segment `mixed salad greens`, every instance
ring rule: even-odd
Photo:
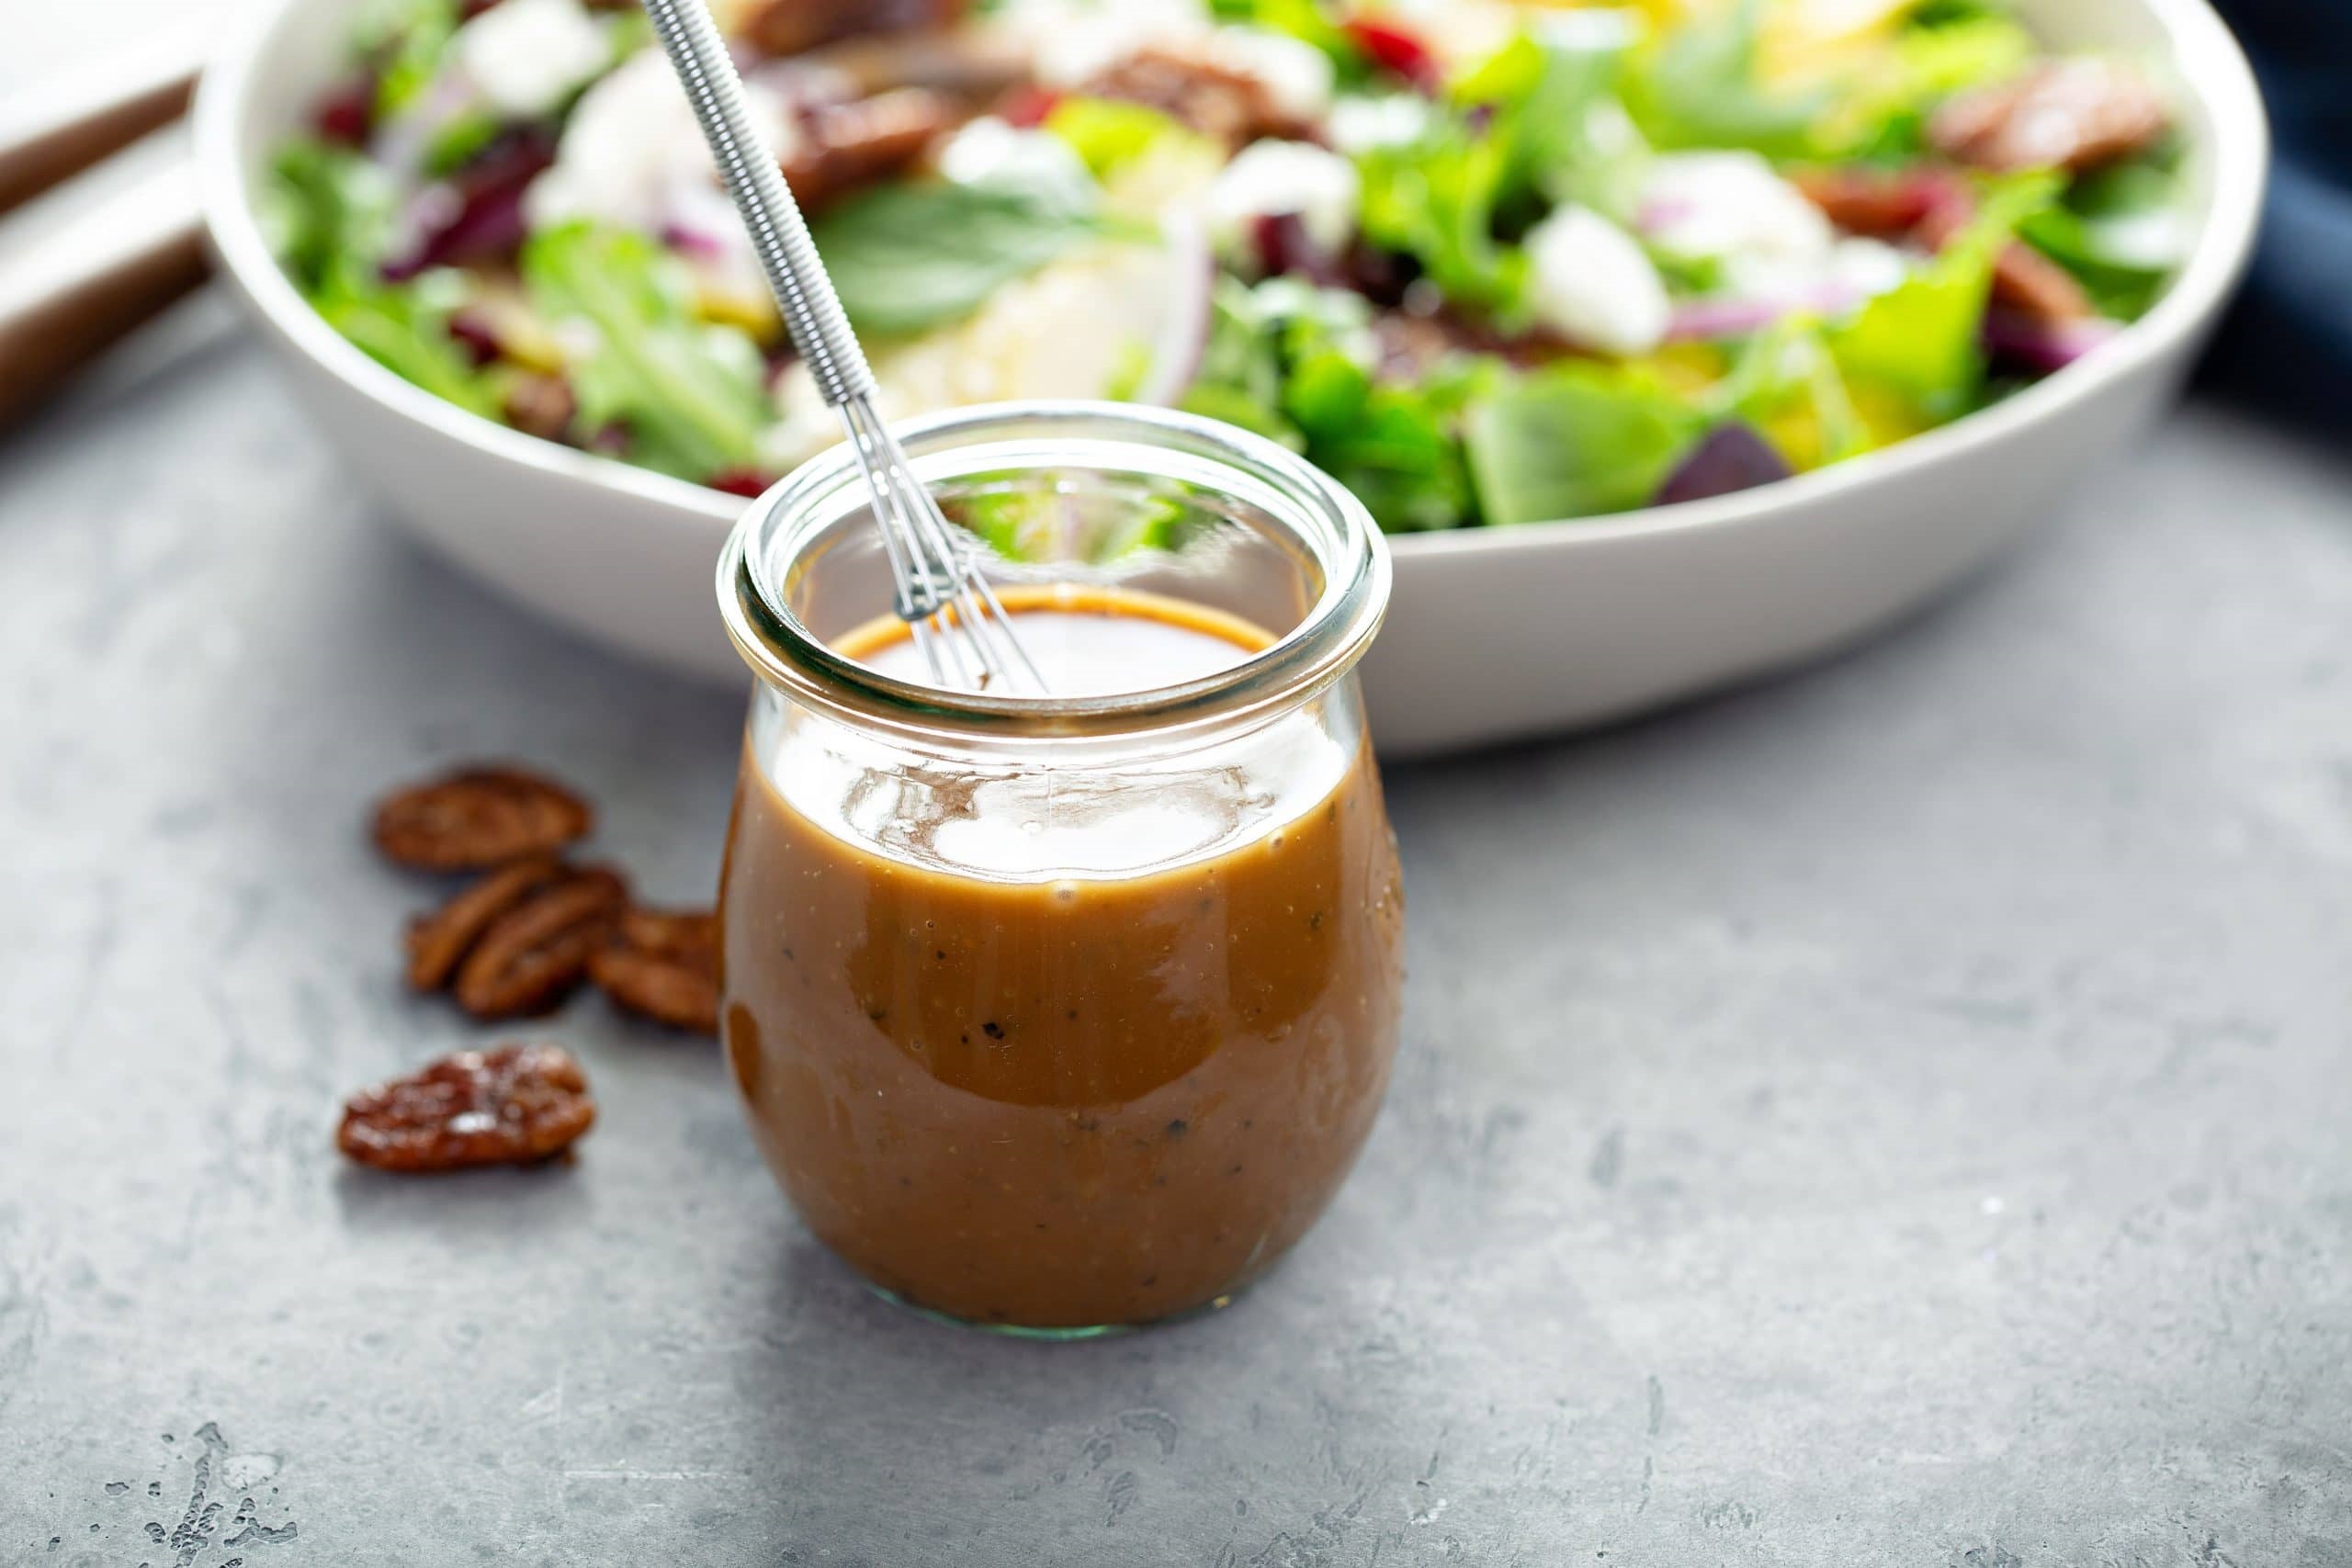
[[[1743,488],[1852,457],[1961,416],[2078,357],[2151,306],[2185,250],[2186,223],[2165,103],[2126,63],[2047,57],[1998,0],[1661,0],[1556,6],[1481,0],[741,0],[722,8],[763,122],[875,365],[891,416],[1004,397],[1117,397],[1177,405],[1260,431],[1301,451],[1355,491],[1392,533],[1591,516]],[[835,436],[788,344],[684,102],[638,13],[575,0],[373,0],[342,80],[277,153],[266,217],[288,273],[335,329],[399,375],[463,408],[528,432],[718,488],[751,493]]]

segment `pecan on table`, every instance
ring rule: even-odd
[[[479,1019],[492,1020],[547,1011],[561,1002],[586,976],[590,958],[605,941],[628,903],[627,886],[618,874],[605,868],[589,868],[565,874],[550,885],[526,894],[488,921],[458,964],[452,989],[460,1007]]]
[[[589,961],[589,976],[618,1006],[679,1030],[715,1034],[718,1010],[718,923],[715,913],[674,912],[633,908],[625,913],[613,936]]]
[[[2080,172],[2118,161],[2154,145],[2167,129],[2167,112],[2162,97],[2142,75],[2117,62],[2094,59],[2052,62],[2009,81],[1965,92],[1943,103],[1929,118],[1928,142],[1948,158],[2000,172],[2048,167]]]
[[[336,1141],[341,1152],[361,1164],[397,1172],[431,1172],[489,1165],[537,1163],[563,1151],[592,1126],[596,1112],[584,1074],[571,1055],[549,1045],[508,1044],[487,1052],[462,1052],[433,1062],[416,1073],[362,1091],[346,1101]]]
[[[564,863],[552,856],[537,856],[494,871],[458,893],[439,910],[413,919],[406,934],[409,984],[421,992],[446,988],[462,961],[493,925],[523,902],[570,874]]]
[[[431,871],[478,870],[553,852],[588,833],[594,817],[589,804],[562,785],[520,768],[481,764],[394,793],[377,807],[372,829],[375,843],[389,859],[404,866]]]

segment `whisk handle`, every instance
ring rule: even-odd
[[[745,222],[796,347],[829,406],[871,397],[876,383],[775,157],[764,148],[751,123],[740,78],[704,0],[643,0],[643,5],[703,130],[727,188]]]

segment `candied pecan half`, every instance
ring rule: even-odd
[[[591,978],[617,1006],[678,1029],[703,1033],[716,1033],[718,1001],[718,922],[715,913],[674,912],[631,908],[623,918],[613,940],[590,959]]]
[[[901,33],[944,28],[958,21],[969,8],[969,0],[768,0],[744,25],[743,34],[755,48],[771,56],[791,55],[854,37]]]
[[[441,1058],[413,1074],[360,1092],[346,1101],[336,1141],[341,1152],[361,1164],[397,1172],[430,1172],[488,1165],[537,1163],[563,1151],[592,1126],[596,1111],[583,1071],[569,1054],[548,1045],[507,1044],[485,1053],[469,1051]]]
[[[2024,242],[2011,242],[1996,258],[1992,283],[1992,298],[2036,321],[2064,323],[2090,320],[2098,311],[2086,288],[2063,265]]]
[[[552,856],[538,856],[494,871],[458,894],[439,910],[413,919],[406,933],[409,984],[419,991],[435,991],[447,986],[458,965],[491,927],[522,902],[568,874],[565,866]]]
[[[1861,164],[1799,168],[1789,176],[1800,192],[1840,230],[1849,233],[1878,239],[1899,239],[1911,233],[1936,214],[1956,209],[1964,210],[1973,201],[1962,177],[1946,168],[1920,165],[1893,170]]]
[[[920,158],[937,136],[964,117],[944,96],[924,88],[905,87],[851,101],[808,105],[799,114],[797,141],[782,163],[782,171],[796,198],[804,209],[820,207],[857,188],[899,172]]]
[[[2035,321],[2055,324],[2088,320],[2097,311],[2083,286],[2062,265],[2023,241],[2012,241],[2004,247],[1995,261],[1991,290],[1993,299]],[[1973,201],[1964,199],[1938,208],[1918,228],[1917,238],[1939,250],[1964,227],[1974,213]]]
[[[1170,47],[1153,45],[1106,67],[1076,91],[1084,96],[1129,101],[1161,110],[1193,130],[1236,149],[1261,138],[1313,139],[1315,128],[1284,112],[1264,82],[1253,75]]]
[[[560,444],[570,442],[578,404],[569,384],[560,377],[526,372],[514,378],[502,399],[502,412],[506,422],[522,432]]]
[[[1843,231],[1892,241],[1913,241],[1932,249],[1946,245],[1974,216],[1975,197],[1962,179],[1949,170],[1932,167],[1887,170],[1850,165],[1801,170],[1792,177],[1798,188]],[[2066,269],[2023,242],[2011,242],[1996,259],[1993,298],[2036,321],[2053,323],[2086,320],[2096,312],[2087,294]]]
[[[2111,163],[2149,147],[2162,136],[2167,125],[2166,107],[2154,87],[2140,74],[2112,61],[2081,59],[2050,62],[2012,80],[1962,94],[1942,104],[1929,119],[1929,143],[1947,156],[1978,167],[2004,171],[2052,167],[2078,172]]]
[[[579,871],[532,895],[491,922],[458,967],[454,988],[458,1004],[474,1016],[487,1020],[542,1012],[557,1005],[584,978],[591,955],[604,943],[627,904],[627,886],[616,874],[603,867]]]
[[[443,777],[394,793],[378,807],[373,822],[373,839],[386,857],[404,866],[431,871],[480,870],[557,850],[586,834],[593,825],[594,811],[581,797],[556,783],[522,769],[501,764],[464,768]]]

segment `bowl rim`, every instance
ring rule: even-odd
[[[2211,197],[2188,259],[2155,307],[2084,358],[1986,408],[1875,451],[1746,491],[1615,514],[1391,536],[1387,543],[1399,557],[1502,554],[1739,525],[1870,487],[1889,485],[2007,439],[2036,421],[2086,403],[2192,344],[2218,317],[2252,256],[2270,162],[2268,123],[2252,70],[2235,39],[2207,0],[2129,0],[2155,21],[2168,41],[2177,83],[2204,111]],[[226,38],[201,74],[191,116],[197,171],[207,236],[221,273],[255,319],[309,359],[388,412],[474,450],[548,476],[644,499],[683,525],[682,513],[729,524],[751,503],[706,487],[541,439],[457,407],[400,378],[337,333],[295,288],[266,243],[240,144],[262,58],[293,14],[324,0],[260,0]]]

